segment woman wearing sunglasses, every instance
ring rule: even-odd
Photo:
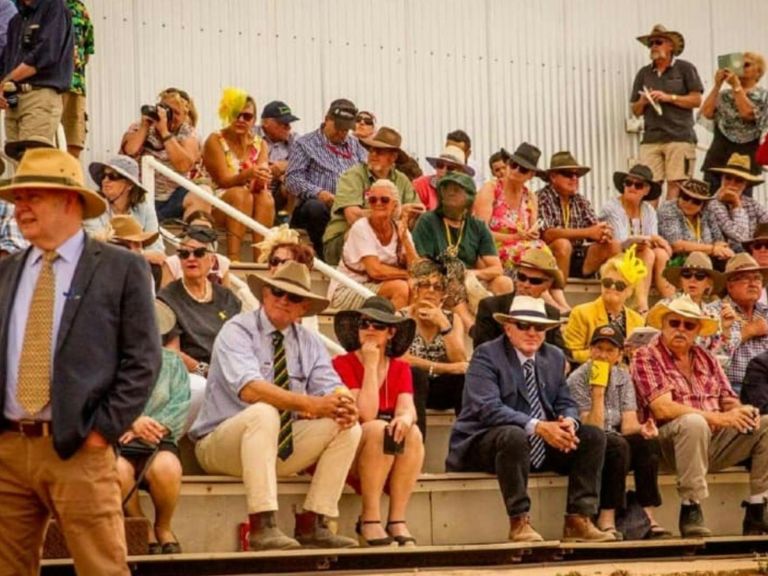
[[[611,199],[603,205],[600,218],[610,224],[614,232],[614,238],[622,243],[622,251],[636,244],[638,257],[643,260],[648,270],[652,272],[637,286],[635,294],[638,309],[643,315],[649,308],[648,297],[652,279],[656,288],[663,297],[671,297],[674,293],[674,289],[664,278],[662,274],[672,254],[672,250],[668,242],[658,234],[658,223],[656,211],[651,203],[661,195],[661,184],[653,181],[653,172],[645,165],[637,164],[627,172],[616,171],[613,176],[614,186],[621,196]]]
[[[143,254],[150,264],[162,265],[165,259],[165,252],[162,239],[156,234],[159,230],[158,220],[153,206],[146,202],[147,191],[139,181],[139,167],[134,159],[125,155],[117,155],[104,162],[92,162],[89,166],[90,175],[99,188],[99,192],[107,202],[108,208],[100,217],[85,221],[84,226],[90,232],[97,233],[107,228],[111,219],[116,216],[125,215],[132,216],[146,233],[155,234],[154,241],[145,247]]]
[[[742,243],[752,238],[759,224],[768,223],[768,209],[751,197],[744,194],[749,186],[757,186],[765,181],[757,175],[753,174],[753,163],[749,156],[733,153],[724,166],[710,168],[707,172],[719,175],[721,184],[713,200],[709,203],[708,208],[719,228],[721,233],[734,251],[740,251]]]
[[[407,351],[414,337],[415,321],[397,315],[391,302],[376,295],[364,301],[362,308],[356,311],[342,311],[335,316],[334,327],[337,339],[349,353],[333,358],[333,364],[343,383],[350,389],[358,408],[362,434],[356,458],[350,470],[351,482],[362,496],[362,510],[356,529],[362,546],[412,546],[416,543],[406,524],[408,502],[421,470],[424,456],[423,439],[416,422],[410,366],[399,357]],[[389,493],[389,512],[386,525],[382,525],[381,498],[386,486]]]
[[[413,378],[414,397],[421,435],[426,439],[426,408],[442,410],[453,409],[457,417],[460,412],[465,376],[468,365],[467,354],[464,345],[464,330],[461,318],[445,308],[447,279],[440,266],[431,260],[424,259],[411,266],[410,277],[412,299],[410,305],[400,311],[416,322],[416,335],[404,359],[410,364]]]
[[[709,185],[701,180],[691,179],[680,183],[678,196],[676,200],[663,203],[658,211],[659,227],[660,235],[668,241],[672,249],[673,257],[670,261],[670,265],[675,266],[680,265],[685,259],[688,253],[695,251],[703,252],[711,257],[717,269],[723,267],[726,260],[732,257],[734,253],[725,240],[707,205],[713,198]]]
[[[408,267],[418,259],[407,226],[407,218],[395,219],[399,194],[391,180],[381,179],[373,183],[366,193],[366,200],[369,207],[366,216],[357,220],[350,228],[345,239],[338,271],[365,286],[375,293],[391,301],[397,309],[406,306],[409,300]],[[360,308],[365,298],[350,288],[332,280],[327,291],[332,307],[342,310]]]
[[[274,200],[270,191],[271,173],[268,163],[268,148],[266,142],[253,132],[256,115],[255,100],[244,91],[236,88],[225,88],[219,106],[219,116],[225,128],[210,134],[204,145],[202,158],[205,170],[212,180],[216,195],[241,212],[268,227],[272,226],[274,218]],[[232,261],[240,260],[241,243],[248,229],[242,224],[218,211],[214,211],[217,224],[227,226],[227,255]],[[263,238],[254,232],[252,242],[257,243]],[[254,262],[258,256],[258,251],[254,249]]]
[[[573,308],[564,329],[564,341],[574,361],[580,365],[590,358],[590,342],[596,327],[611,324],[621,329],[627,337],[637,328],[645,325],[644,317],[627,305],[636,287],[649,274],[645,264],[635,254],[634,245],[626,252],[609,260],[600,268],[601,286],[601,295],[592,302],[579,305]]]
[[[208,228],[191,226],[187,228],[177,251],[182,270],[182,277],[170,283],[159,292],[157,297],[171,307],[177,318],[177,333],[169,340],[168,347],[179,352],[185,365],[190,372],[206,377],[214,341],[219,331],[227,320],[241,311],[241,302],[231,290],[211,281],[208,277],[214,261],[213,247],[216,232]]]

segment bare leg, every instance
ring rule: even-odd
[[[389,521],[406,521],[407,508],[410,497],[421,470],[424,458],[424,446],[420,430],[417,426],[413,426],[406,437],[404,454],[396,457],[390,478],[390,500]],[[392,525],[389,530],[392,535],[403,536],[411,536],[406,523]]]
[[[582,270],[585,276],[589,276],[595,273],[605,261],[621,252],[621,245],[617,240],[613,240],[605,243],[597,243],[590,245],[587,251]]]
[[[67,152],[72,156],[79,159],[80,155],[82,151],[82,148],[78,146],[68,145],[67,148]]]
[[[357,460],[354,465],[361,484],[362,508],[361,517],[362,521],[372,521],[381,520],[381,498],[386,481],[395,460],[394,456],[384,454],[382,450],[384,433],[387,423],[381,420],[373,420],[362,424],[362,436],[358,450]],[[387,534],[381,524],[362,524],[361,529],[363,537],[369,540],[381,538],[385,538]]]
[[[155,522],[154,531],[160,543],[174,542],[176,540],[171,528],[171,521],[177,503],[181,485],[182,470],[180,461],[173,453],[165,451],[157,454],[150,467],[146,476],[150,489],[150,493],[155,509]]]
[[[117,463],[117,467],[122,497],[124,500],[135,484],[135,470],[132,464],[124,458],[118,456]],[[139,518],[144,518],[145,516],[141,507],[140,503],[138,490],[136,490],[124,506],[126,517]],[[157,542],[154,532],[150,527],[148,530],[148,539],[149,543],[153,543]]]
[[[460,317],[464,326],[465,332],[467,334],[469,334],[470,329],[474,326],[475,322],[475,316],[470,311],[466,302],[461,302],[455,306],[452,311]]]
[[[407,281],[400,279],[396,280],[383,281],[378,291],[378,295],[388,299],[392,302],[396,310],[398,310],[408,305],[409,299],[409,285]]]
[[[491,292],[495,295],[505,294],[512,291],[514,287],[512,279],[504,275],[500,275],[495,278],[488,283],[488,287]]]
[[[275,208],[274,199],[270,190],[261,188],[260,190],[254,190],[252,194],[253,198],[253,218],[258,222],[268,228],[272,227],[274,223]],[[263,237],[255,232],[252,235],[254,245],[255,244],[262,241]],[[258,250],[254,248],[254,261],[258,260]]]
[[[547,302],[557,307],[562,312],[567,312],[571,310],[571,308],[566,299],[562,289],[550,288],[551,289],[543,294],[543,299]]]
[[[611,509],[610,510],[604,509],[600,509],[596,524],[600,530],[604,530],[608,528],[615,528],[615,510]]]
[[[549,244],[550,249],[557,262],[557,265],[561,272],[566,283],[568,282],[570,267],[570,262],[573,250],[573,246],[569,239],[560,238]]]
[[[663,275],[663,272],[669,260],[670,256],[668,252],[660,248],[655,248],[656,257],[654,265],[653,272],[655,286],[660,295],[665,298],[673,296],[676,292],[675,287],[666,280]]]
[[[201,211],[211,213],[212,209],[210,204],[191,192],[186,194],[182,202],[183,210],[183,215],[184,217],[196,211]]]
[[[649,294],[651,283],[653,276],[652,272],[655,268],[656,253],[650,246],[644,245],[638,245],[637,256],[643,261],[649,273],[636,285],[635,292],[638,311],[643,314],[649,309]]]
[[[667,188],[667,192],[666,197],[668,201],[676,200],[678,196],[680,187],[678,181],[666,181]]]
[[[227,254],[231,261],[241,261],[240,253],[242,240],[246,232],[246,227],[234,219],[228,217],[217,209],[214,213],[218,226],[222,222],[225,224],[227,232]],[[248,189],[244,187],[236,187],[228,190],[223,194],[222,199],[234,208],[247,215],[253,214],[253,199]]]

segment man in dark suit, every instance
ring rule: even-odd
[[[510,522],[509,540],[521,542],[541,541],[542,537],[531,527],[529,520],[530,499],[527,493],[529,471],[553,470],[569,476],[567,503],[563,539],[569,541],[613,541],[614,535],[596,529],[590,518],[596,513],[606,442],[604,432],[596,427],[578,424],[578,407],[569,393],[565,378],[565,357],[559,349],[544,343],[545,331],[559,326],[560,322],[547,318],[543,300],[518,295],[507,314],[497,313],[493,317],[503,325],[505,334],[475,349],[467,374],[462,410],[452,430],[446,467],[448,471],[482,471],[497,474]]]
[[[480,301],[473,330],[473,343],[475,348],[503,334],[503,330],[500,324],[493,319],[494,313],[507,313],[515,297],[519,295],[541,298],[543,294],[549,290],[561,290],[564,285],[563,277],[553,256],[547,251],[539,249],[530,249],[525,252],[516,270],[514,282],[514,290],[509,293],[487,297]],[[555,328],[546,332],[546,342],[561,349],[566,350],[561,331]],[[560,310],[555,305],[545,304],[546,316],[553,320],[559,321],[561,316]]]
[[[32,247],[0,261],[0,575],[36,575],[39,571],[39,555],[46,525],[51,514],[57,519],[79,575],[129,575],[120,491],[113,446],[143,409],[160,368],[160,345],[154,317],[152,295],[145,261],[136,254],[89,239],[82,230],[82,219],[98,216],[107,208],[102,198],[85,187],[80,163],[64,152],[48,148],[27,151],[10,183],[0,189],[0,199],[13,202],[19,229]]]

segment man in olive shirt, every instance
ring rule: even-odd
[[[340,260],[346,232],[355,221],[367,215],[367,193],[373,183],[379,179],[387,179],[392,181],[398,190],[399,200],[404,216],[412,218],[421,213],[424,209],[407,176],[394,167],[401,154],[401,135],[392,128],[382,127],[370,138],[360,141],[368,150],[368,158],[344,172],[339,179],[331,212],[331,218],[323,237],[323,251],[325,262],[335,266]]]

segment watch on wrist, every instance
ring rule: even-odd
[[[206,377],[209,369],[209,364],[201,361],[194,367],[193,373],[201,376]]]
[[[672,102],[676,102],[678,98],[679,97],[675,94],[673,94],[671,98],[672,100]]]

